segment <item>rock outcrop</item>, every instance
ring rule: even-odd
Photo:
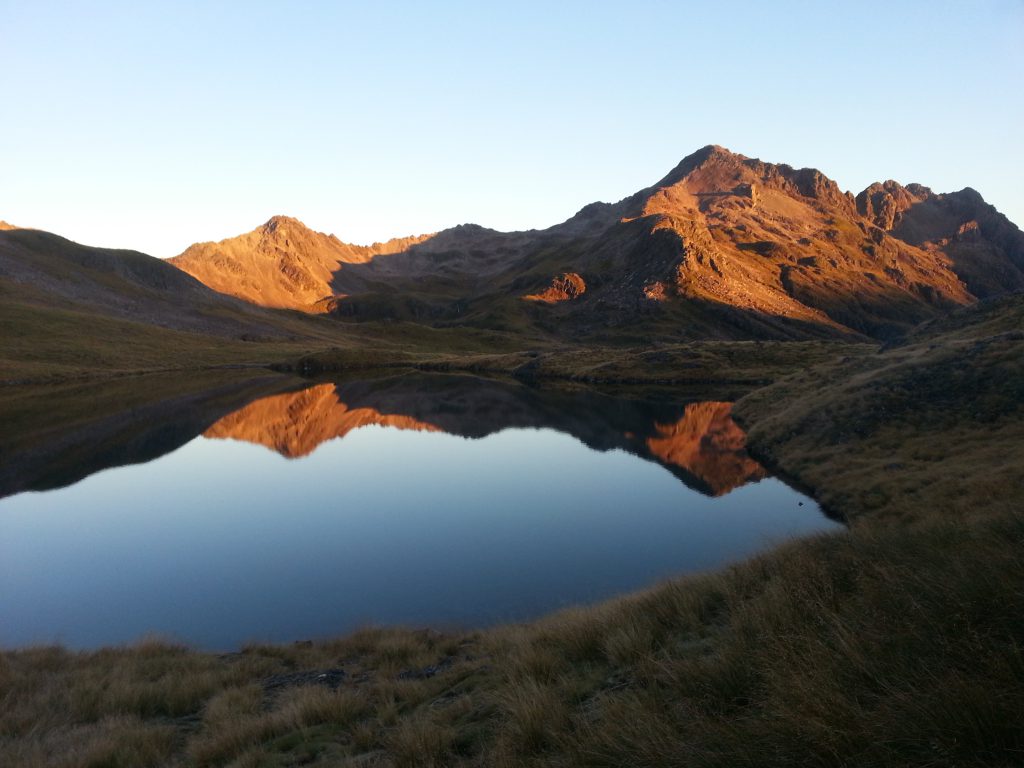
[[[973,295],[982,298],[1024,290],[1024,234],[970,187],[954,193],[937,194],[921,184],[902,185],[890,180],[867,188],[857,196],[858,212],[899,240],[933,254],[940,254],[949,260],[951,268]]]
[[[583,295],[587,289],[584,279],[577,273],[570,272],[561,275],[553,279],[550,286],[539,293],[525,295],[522,299],[547,303],[551,303],[576,299]]]

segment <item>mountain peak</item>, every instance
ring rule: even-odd
[[[0,220],[0,231],[19,229],[14,225],[12,225],[6,222],[7,221]]]
[[[301,221],[296,218],[283,215],[274,215],[260,227],[260,229],[271,233],[276,231],[280,228],[290,227],[302,230],[309,230],[309,228]]]
[[[705,146],[682,159],[656,186],[661,187],[671,186],[681,181],[696,170],[706,165],[717,163],[741,162],[747,159],[745,156],[734,153],[719,145],[711,144]]]
[[[849,214],[853,212],[853,197],[843,192],[834,181],[815,168],[795,168],[787,164],[775,164],[735,153],[719,145],[707,145],[684,158],[670,173],[657,183],[653,189],[662,190],[684,184],[690,193],[719,194],[728,190],[748,190],[754,186],[772,187],[842,209]]]

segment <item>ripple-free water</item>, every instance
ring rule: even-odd
[[[529,619],[564,606],[595,601],[648,586],[672,576],[717,568],[791,538],[836,528],[813,501],[777,480],[750,471],[754,463],[734,450],[714,451],[713,440],[723,441],[721,424],[687,426],[686,415],[668,431],[670,450],[655,441],[669,429],[655,420],[646,441],[610,423],[606,430],[624,435],[623,447],[591,448],[572,434],[549,427],[488,426],[483,436],[466,437],[436,429],[428,412],[401,429],[342,402],[343,391],[327,391],[356,424],[319,431],[329,437],[309,450],[281,450],[281,445],[310,427],[309,412],[265,399],[248,412],[275,413],[274,427],[262,432],[244,418],[226,419],[241,440],[215,427],[173,451],[147,463],[103,469],[64,489],[20,493],[0,501],[0,645],[11,647],[56,641],[78,649],[117,644],[155,633],[209,649],[233,649],[248,641],[280,642],[336,635],[370,623],[460,628]],[[655,446],[647,454],[628,445]]]

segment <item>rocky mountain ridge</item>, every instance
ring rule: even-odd
[[[217,290],[260,304],[334,314],[349,321],[391,319],[514,330],[526,324],[573,337],[599,337],[629,332],[656,338],[889,338],[913,325],[984,297],[1024,288],[1024,234],[972,190],[937,195],[921,185],[875,184],[854,197],[818,170],[752,160],[712,144],[688,156],[657,183],[615,203],[591,203],[565,222],[544,230],[504,233],[471,224],[373,246],[354,246],[304,227],[299,221],[278,216],[251,233],[217,243],[195,245],[171,262]]]

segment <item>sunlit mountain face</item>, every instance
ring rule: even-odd
[[[348,322],[385,319],[488,328],[542,329],[549,334],[577,340],[643,332],[673,339],[889,339],[920,323],[981,299],[1024,289],[1024,233],[971,189],[941,194],[918,184],[876,183],[854,196],[818,169],[766,162],[711,145],[690,154],[661,179],[615,203],[590,203],[568,220],[543,230],[501,232],[476,225],[461,225],[436,233],[364,246],[353,246],[280,215],[250,232],[215,243],[197,243],[169,262],[216,290],[259,305],[330,314]]]

